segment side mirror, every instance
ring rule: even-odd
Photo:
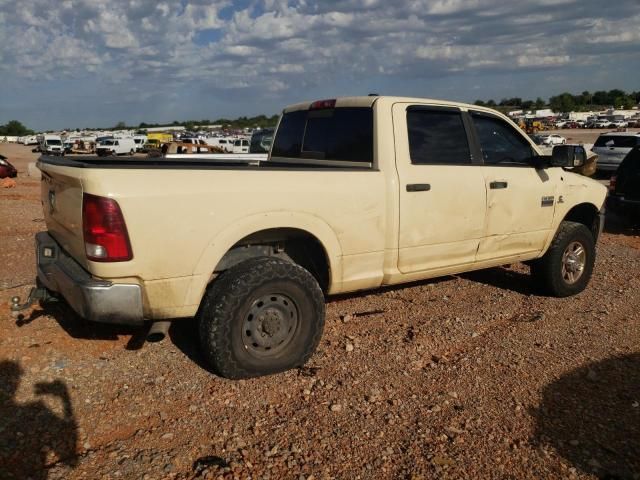
[[[575,145],[557,145],[552,149],[551,166],[555,167],[574,168],[583,166],[586,162],[586,151],[583,146]]]

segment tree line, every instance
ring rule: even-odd
[[[11,120],[5,124],[0,126],[0,137],[9,136],[19,136],[32,135],[34,132],[26,127],[20,122],[16,120]]]
[[[550,97],[547,103],[540,96],[535,100],[524,100],[520,97],[504,98],[498,102],[492,99],[487,101],[479,100],[474,101],[476,105],[508,110],[520,109],[525,110],[541,109],[547,107],[556,112],[561,112],[599,110],[607,108],[615,108],[630,109],[640,103],[640,91],[635,91],[628,93],[619,89],[613,89],[608,91],[597,91],[593,92],[585,91],[576,95],[566,92]]]

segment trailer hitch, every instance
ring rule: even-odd
[[[35,287],[31,289],[25,302],[21,304],[21,299],[18,295],[11,298],[11,305],[10,309],[13,316],[18,316],[20,312],[29,308],[37,301],[48,302],[58,301],[58,299],[55,295],[51,294],[49,290],[43,287]]]

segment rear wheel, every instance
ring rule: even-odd
[[[587,227],[579,223],[566,221],[561,223],[557,234],[548,250],[543,257],[531,263],[531,272],[541,288],[548,294],[559,297],[564,297],[576,294],[585,289],[591,277],[595,261],[595,242],[592,233]]]
[[[224,272],[213,284],[205,295],[198,317],[200,342],[202,351],[208,362],[219,375],[229,378],[247,378],[275,373],[303,365],[317,348],[323,330],[325,309],[323,294],[315,278],[301,266],[276,258],[262,257],[246,261]]]

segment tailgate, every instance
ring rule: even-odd
[[[39,166],[42,171],[41,190],[41,197],[45,221],[50,235],[59,243],[62,248],[81,264],[86,266],[86,260],[83,237],[82,214],[83,189],[81,179],[78,175],[80,169],[55,166],[40,162]]]

